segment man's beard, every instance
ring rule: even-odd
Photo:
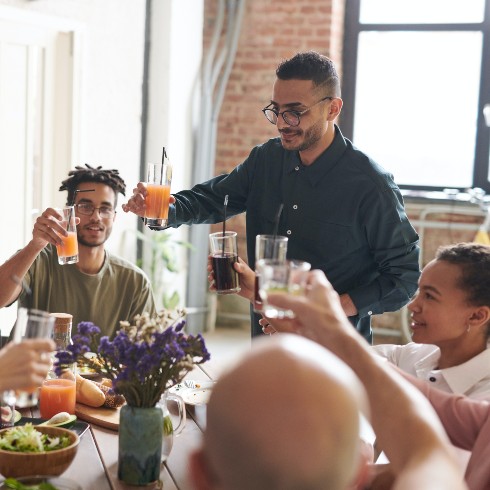
[[[105,237],[102,241],[98,242],[89,242],[83,239],[82,237],[78,236],[77,239],[78,239],[78,243],[83,245],[84,246],[91,248],[99,247],[99,246],[104,244],[108,237]]]
[[[112,229],[109,229],[105,228],[104,234],[102,238],[98,241],[94,242],[95,241],[89,241],[85,239],[84,238],[82,234],[78,229],[77,231],[77,237],[78,243],[82,245],[87,247],[92,248],[98,247],[104,244],[108,239],[111,233]]]
[[[296,137],[303,137],[303,141],[296,146],[285,148],[291,151],[303,151],[307,150],[321,139],[322,135],[322,131],[323,121],[320,120],[315,124],[309,128],[305,131],[301,130],[298,132],[293,129],[293,130],[282,131],[282,133],[287,134],[295,134]]]

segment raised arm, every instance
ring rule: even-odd
[[[0,283],[2,286],[0,289],[0,307],[3,307],[15,301],[20,294],[21,288],[18,284],[19,280],[23,278],[38,255],[45,246],[49,243],[55,245],[62,242],[58,235],[67,235],[66,231],[60,223],[62,217],[54,208],[48,208],[37,219],[34,225],[32,239],[28,244],[0,266]]]
[[[275,322],[276,329],[291,330],[315,341],[332,351],[352,368],[364,385],[368,394],[372,417],[372,425],[381,444],[389,458],[396,476],[395,489],[416,489],[432,488],[459,489],[465,488],[459,468],[444,430],[437,416],[425,397],[382,360],[377,357],[366,343],[352,327],[344,313],[338,296],[321,271],[313,271],[310,275],[310,284],[305,298],[286,295],[269,295],[269,301],[278,306],[293,309],[297,319]]]

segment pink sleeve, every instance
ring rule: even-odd
[[[448,393],[442,391],[431,387],[427,382],[415,378],[398,370],[404,377],[414,385],[428,398],[438,415],[452,443],[457,446],[464,449],[472,450],[481,430],[490,417],[490,405],[488,401],[478,400],[474,400],[465,396]]]

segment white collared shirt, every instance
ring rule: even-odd
[[[410,342],[404,345],[384,344],[373,346],[374,350],[381,356],[404,371],[428,382],[433,386],[444,391],[458,394],[462,394],[475,399],[490,399],[490,347],[471,359],[459,365],[443,369],[436,369],[440,356],[440,351],[438,347],[433,345]]]

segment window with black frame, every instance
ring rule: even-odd
[[[341,125],[344,134],[386,169],[394,174],[396,182],[403,188],[426,190],[440,190],[446,188],[464,189],[477,186],[490,193],[489,157],[490,133],[490,0],[357,0],[346,0],[346,12],[343,69],[343,107]]]

